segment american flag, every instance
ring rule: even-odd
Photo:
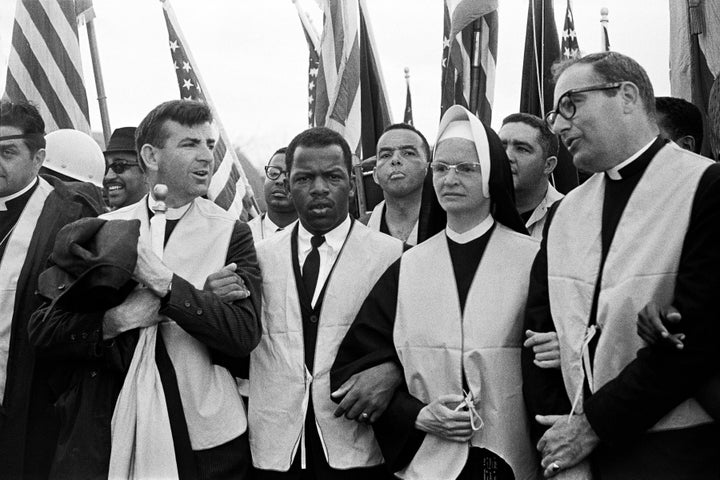
[[[314,116],[316,125],[330,128],[342,134],[353,152],[358,152],[360,147],[361,131],[360,58],[358,4],[357,0],[323,0],[322,4],[324,21],[320,47],[320,57],[316,88],[316,96]]]
[[[208,193],[208,197],[221,207],[234,213],[239,217],[243,210],[243,199],[247,191],[252,194],[238,158],[224,129],[199,72],[196,68],[197,64],[194,60],[182,32],[169,0],[163,0],[163,11],[169,37],[169,46],[179,86],[181,98],[206,102],[211,108],[216,125],[219,131],[219,138],[214,148],[215,170]]]
[[[413,117],[411,96],[409,78],[409,70],[406,66],[405,70],[406,86],[407,91],[406,94],[406,103],[404,115],[403,123],[410,125],[413,125]]]
[[[309,16],[302,6],[300,2],[294,0],[303,29],[304,34],[308,45],[309,54],[308,71],[308,126],[312,127],[316,125],[315,118],[315,105],[317,85],[317,81],[320,59],[318,52],[320,41],[319,36]]]
[[[4,98],[14,101],[30,101],[37,105],[43,117],[48,131],[64,128],[73,128],[90,134],[90,127],[87,98],[84,84],[78,36],[76,4],[73,0],[18,0],[12,37]],[[80,13],[84,13],[88,2],[84,2]]]
[[[498,19],[497,0],[444,0],[444,26],[441,95],[441,115],[452,105],[459,104],[469,109],[488,125],[491,121],[497,51]]]
[[[567,0],[565,17],[562,35],[561,46],[561,51],[562,59],[572,59],[580,57],[579,46],[575,29],[573,12],[570,0]]]

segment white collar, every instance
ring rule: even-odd
[[[166,220],[177,220],[181,218],[187,211],[190,207],[194,201],[192,201],[180,207],[174,208],[167,207],[166,216]],[[155,208],[159,202],[154,199],[154,198],[151,192],[148,197],[148,206],[153,213]]]
[[[27,186],[15,193],[4,197],[0,197],[0,211],[6,211],[7,209],[6,204],[7,202],[19,197],[30,190],[38,181],[36,176]]]
[[[653,138],[651,141],[626,160],[615,166],[609,169],[605,172],[610,179],[615,180],[622,180],[622,175],[620,174],[620,170],[631,163],[639,157],[655,142],[656,138]]]
[[[445,230],[447,237],[454,242],[461,244],[465,244],[480,237],[489,231],[492,226],[493,226],[494,222],[493,216],[489,214],[486,218],[477,225],[464,233],[458,233],[454,231],[447,225]]]
[[[272,221],[267,213],[264,213],[261,222],[263,224],[263,228],[267,228],[268,230],[269,231],[273,233],[277,231],[280,227],[277,225]]]
[[[351,225],[351,221],[349,215],[348,215],[343,222],[332,230],[324,234],[325,242],[333,251],[339,251],[342,247],[349,233]],[[313,235],[303,226],[302,222],[299,222],[298,235],[298,240],[310,246],[310,240]]]

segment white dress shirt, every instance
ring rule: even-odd
[[[350,231],[351,223],[349,215],[343,222],[332,230],[324,234],[325,241],[318,249],[320,259],[320,263],[317,281],[311,304],[314,307],[326,281]],[[301,270],[308,255],[312,249],[311,240],[313,234],[306,230],[303,225],[299,222],[298,235],[298,260]]]

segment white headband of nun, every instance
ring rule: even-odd
[[[451,138],[462,138],[472,141],[475,145],[482,176],[482,190],[485,198],[489,198],[490,157],[489,146],[486,132],[480,120],[466,109],[459,105],[454,105],[446,111],[441,120],[439,128],[438,137],[435,143],[433,154],[434,159],[439,142]]]

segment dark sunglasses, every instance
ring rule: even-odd
[[[278,179],[282,174],[287,173],[282,168],[275,166],[267,165],[269,166],[265,166],[265,174],[268,179],[273,181]]]
[[[139,162],[132,162],[118,161],[107,165],[106,168],[105,173],[107,173],[111,168],[115,174],[122,174],[128,169],[134,166],[139,166]]]

